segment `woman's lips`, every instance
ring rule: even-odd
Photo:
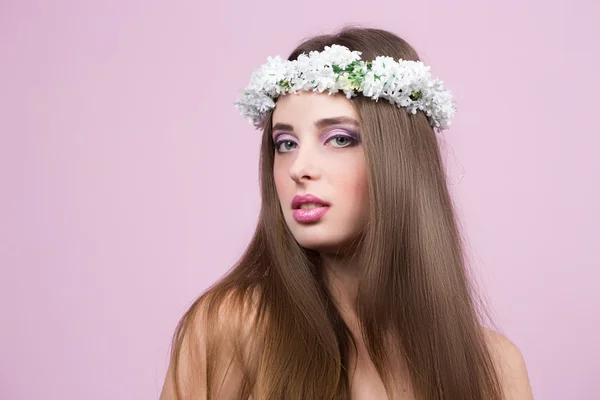
[[[302,204],[312,203],[316,205],[329,206],[329,204],[316,196],[315,196],[311,194],[306,194],[304,195],[296,195],[292,200],[292,209],[299,209]]]
[[[306,223],[313,222],[318,220],[329,210],[329,206],[323,206],[319,207],[315,207],[310,209],[296,209],[292,210],[293,217],[297,222]]]

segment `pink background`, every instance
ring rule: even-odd
[[[454,92],[460,109],[452,129],[444,135],[454,192],[470,244],[470,253],[502,331],[519,346],[526,359],[535,396],[539,399],[600,399],[600,297],[598,287],[600,260],[600,161],[598,47],[600,11],[597,0],[553,1],[419,1],[368,3],[361,1],[326,2],[214,1],[5,1],[0,2],[0,317],[0,399],[157,399],[167,365],[169,343],[175,324],[192,300],[229,268],[245,248],[255,226],[259,205],[257,174],[259,136],[232,106],[251,71],[270,55],[286,56],[303,37],[351,23],[387,28],[407,39]]]

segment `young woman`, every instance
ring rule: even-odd
[[[336,34],[313,37],[294,50],[287,60],[272,58],[252,75],[252,82],[236,105],[262,131],[261,176],[262,205],[258,226],[249,247],[233,269],[195,302],[180,321],[173,340],[172,359],[160,399],[340,399],[367,400],[388,399],[523,400],[532,398],[524,361],[518,348],[502,335],[483,326],[478,301],[468,277],[461,240],[435,134],[448,126],[455,110],[451,94],[438,80],[432,79],[413,48],[395,34],[379,29],[347,28]]]

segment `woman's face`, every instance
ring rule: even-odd
[[[289,94],[279,98],[273,114],[273,126],[272,133],[275,144],[274,177],[277,192],[285,220],[295,238],[301,246],[324,253],[345,252],[344,246],[360,232],[364,225],[367,204],[367,178],[364,152],[360,137],[357,114],[351,102],[343,95],[301,91],[296,94]],[[314,195],[328,206],[311,209],[301,209],[315,205],[305,205],[298,209],[298,204],[293,204],[295,196]],[[315,201],[307,198],[308,203]]]

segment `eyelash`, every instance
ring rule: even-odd
[[[331,136],[326,142],[327,143],[338,138],[342,138],[346,139],[350,141],[350,144],[349,144],[345,146],[337,147],[338,148],[343,148],[355,146],[359,142],[357,139],[347,135],[338,134],[338,135]],[[290,151],[280,151],[279,149],[282,144],[288,142],[296,143],[290,140],[282,140],[274,143],[274,149],[276,153],[286,153]]]

